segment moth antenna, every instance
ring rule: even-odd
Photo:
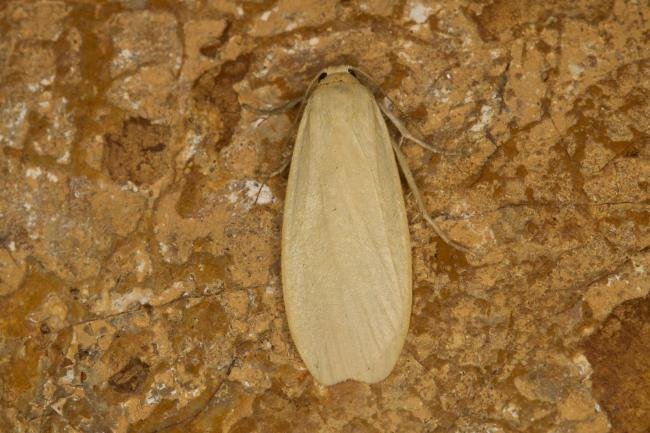
[[[379,106],[382,112],[391,122],[397,129],[402,137],[407,139],[434,153],[452,156],[458,156],[463,154],[460,152],[449,151],[435,147],[414,136],[408,129],[386,105],[387,105],[383,99],[379,104]],[[393,107],[395,105],[388,97],[384,95]]]
[[[283,173],[288,167],[290,165],[291,159],[290,157],[285,157],[280,167],[268,175],[269,178],[272,178]],[[291,152],[289,152],[290,156]]]
[[[381,88],[370,75],[358,68],[354,67],[349,68],[356,73],[356,77],[364,84],[371,88],[374,93],[378,93],[383,98],[379,104],[381,111],[393,124],[398,130],[402,136],[414,142],[424,148],[435,153],[449,155],[460,155],[463,153],[450,151],[437,148],[414,136],[403,123],[398,118],[385,101],[388,101],[392,107],[396,107],[396,105],[386,93]]]
[[[404,155],[397,144],[391,141],[391,144],[394,150],[397,161],[407,182],[422,216],[433,229],[440,238],[446,243],[452,247],[466,254],[470,255],[474,253],[466,247],[452,240],[448,236],[429,215],[419,190],[416,184],[411,171]],[[399,141],[403,140],[403,136]]]
[[[376,81],[368,74],[359,68],[355,67],[350,67],[349,70],[350,73],[354,72],[353,76],[359,80],[360,82],[373,90],[373,92],[381,92],[383,95],[383,92]]]
[[[269,108],[258,108],[246,103],[242,103],[242,108],[257,114],[266,115],[274,115],[278,114],[283,113],[293,108],[304,100],[304,96],[300,96],[302,97],[295,98],[284,103],[277,107]]]
[[[285,171],[289,165],[291,160],[291,151],[287,152],[287,150],[292,148],[291,144],[286,144],[292,142],[295,137],[298,124],[304,110],[305,104],[317,83],[317,79],[313,79],[305,93],[301,96],[293,99],[277,107],[269,109],[262,109],[254,107],[248,104],[242,104],[242,107],[248,110],[259,114],[268,115],[273,115],[286,112],[299,104],[299,114],[294,120],[292,124],[291,133],[288,139],[284,141],[282,153],[283,157],[283,160],[279,168],[265,175],[265,183],[269,179],[278,175]]]

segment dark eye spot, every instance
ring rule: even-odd
[[[327,78],[327,74],[326,72],[322,72],[318,77],[318,82],[322,81],[326,76]]]
[[[349,68],[348,71],[353,77],[357,78],[357,76],[355,72],[352,68]]]

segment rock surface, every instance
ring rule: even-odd
[[[257,1],[211,0],[21,1],[0,4],[0,300],[0,432],[459,432],[643,433],[650,429],[650,217],[650,8],[646,1],[620,0],[477,2],[466,0]],[[466,257],[441,242],[418,214],[413,198],[407,194],[414,259],[414,304],[407,342],[393,374],[380,384],[345,383],[325,388],[312,381],[288,335],[280,286],[279,242],[286,175],[265,177],[280,164],[298,112],[264,117],[241,106],[275,106],[301,94],[320,68],[339,63],[354,64],[371,73],[408,122],[431,142],[461,156],[440,156],[407,142],[404,148],[428,207],[452,237],[474,251]]]

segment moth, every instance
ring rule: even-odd
[[[387,377],[393,368],[403,347],[409,326],[412,298],[412,274],[411,249],[406,210],[398,168],[399,164],[421,210],[424,206],[403,154],[391,138],[380,107],[368,85],[370,77],[354,67],[344,65],[324,69],[310,85],[305,97],[306,102],[295,140],[286,193],[282,231],[281,267],[284,302],[291,336],[303,361],[316,380],[326,386],[350,379],[370,383],[378,382]],[[437,151],[412,135],[387,109],[383,113],[393,122],[402,136],[432,150]],[[424,217],[445,241],[460,249],[465,249],[449,239],[424,211]]]

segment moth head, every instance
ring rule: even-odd
[[[316,78],[317,85],[318,84],[326,82],[341,81],[347,81],[351,79],[356,80],[357,78],[356,68],[352,66],[348,65],[339,65],[335,66],[328,67],[320,71]]]

